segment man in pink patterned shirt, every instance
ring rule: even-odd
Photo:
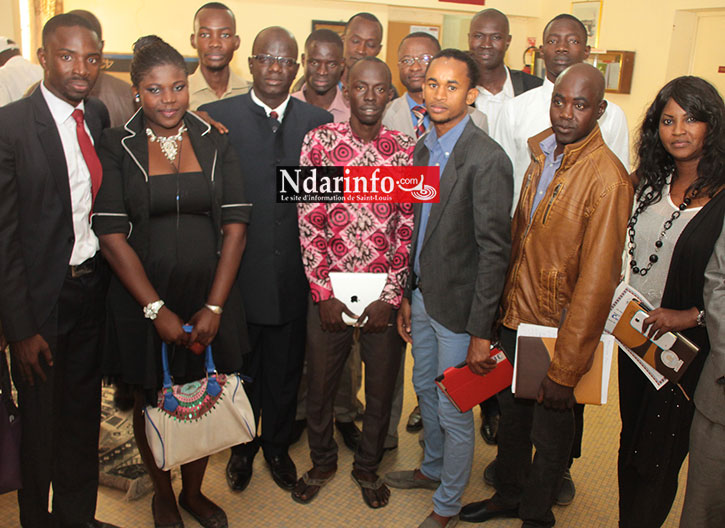
[[[298,502],[307,503],[315,497],[322,486],[334,476],[337,468],[337,446],[333,437],[333,401],[344,365],[352,344],[354,327],[346,325],[342,318],[343,312],[351,317],[359,316],[361,353],[366,371],[365,382],[366,402],[361,439],[356,454],[351,477],[361,488],[364,501],[372,508],[383,507],[388,503],[390,492],[377,474],[389,422],[393,392],[404,344],[395,329],[394,322],[408,275],[409,251],[413,228],[412,203],[305,203],[298,206],[302,258],[311,291],[307,330],[308,393],[307,398],[308,437],[313,466],[299,481],[291,496]],[[326,124],[308,133],[302,147],[300,165],[311,166],[406,166],[411,164],[415,139],[382,126],[382,115],[392,93],[390,69],[377,58],[367,57],[353,65],[344,94],[350,103],[351,115],[349,122]],[[333,292],[328,273],[337,271],[385,273],[387,278],[379,299],[371,303],[359,314],[354,314]]]

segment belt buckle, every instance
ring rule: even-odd
[[[95,267],[92,258],[78,265],[70,265],[70,272],[71,278],[78,278],[92,273]]]

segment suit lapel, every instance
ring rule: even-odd
[[[208,181],[213,181],[215,176],[213,173],[216,159],[214,146],[212,142],[207,136],[211,126],[200,122],[196,117],[187,115],[186,122],[190,132],[188,135],[198,161]]]
[[[458,178],[458,173],[463,167],[465,160],[465,154],[466,144],[472,131],[471,127],[475,126],[470,118],[461,136],[455,146],[449,158],[440,180],[440,200],[439,204],[434,204],[431,208],[423,244],[424,245],[431,236],[442,216],[445,208],[449,200]]]
[[[57,127],[41,91],[38,87],[31,96],[39,142],[47,161],[48,167],[56,184],[68,220],[72,222],[72,212],[70,188],[67,165],[63,147]]]

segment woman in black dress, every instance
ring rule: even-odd
[[[669,382],[658,391],[622,351],[619,356],[619,385],[622,426],[618,464],[619,490],[619,521],[622,528],[655,528],[661,526],[667,517],[676,494],[680,468],[687,454],[694,405],[691,400],[710,346],[706,330],[703,295],[704,271],[722,227],[725,212],[725,105],[717,90],[701,78],[687,76],[672,80],[659,93],[646,113],[638,143],[638,165],[633,177],[636,188],[634,211],[628,230],[628,282],[645,295],[655,308],[643,322],[654,340],[668,331],[680,332],[699,347],[699,352],[677,385]]]
[[[202,349],[210,343],[218,372],[233,372],[240,369],[242,357],[248,346],[241,297],[234,283],[243,251],[251,206],[245,203],[241,174],[237,160],[226,139],[188,110],[189,97],[184,57],[161,39],[151,36],[136,41],[131,69],[133,90],[141,108],[124,127],[105,131],[99,152],[105,176],[94,206],[93,227],[98,235],[102,251],[114,272],[108,295],[108,326],[104,364],[105,373],[135,387],[134,430],[139,450],[155,486],[152,509],[156,526],[182,526],[168,472],[159,470],[147,445],[142,410],[148,403],[156,404],[156,393],[161,387],[161,341],[168,343],[170,370],[176,384],[204,377],[204,354],[194,355],[187,347]],[[181,466],[183,486],[178,503],[206,527],[227,527],[225,512],[200,493],[207,457]],[[181,328],[186,322],[194,327],[189,335]]]

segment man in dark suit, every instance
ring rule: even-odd
[[[0,109],[0,257],[0,320],[11,349],[12,371],[23,419],[21,462],[23,487],[18,493],[20,521],[24,527],[71,526],[109,526],[94,519],[98,481],[98,448],[101,377],[98,345],[104,318],[105,285],[96,238],[89,225],[93,199],[101,182],[101,167],[93,146],[110,120],[106,108],[99,100],[86,99],[98,75],[102,52],[102,42],[90,23],[78,16],[66,14],[54,17],[44,26],[38,57],[44,71],[44,80],[31,96]],[[53,489],[52,513],[48,513],[48,495],[51,482]]]
[[[296,205],[276,203],[276,166],[299,166],[301,146],[307,132],[334,119],[330,113],[289,96],[289,90],[299,67],[297,42],[288,31],[279,27],[270,27],[260,32],[255,38],[249,64],[254,84],[249,93],[205,105],[199,108],[229,128],[229,138],[240,159],[248,197],[254,205],[254,211],[247,235],[247,244],[238,279],[244,300],[252,353],[245,359],[244,372],[253,379],[248,395],[257,420],[263,415],[261,437],[252,442],[234,447],[226,471],[228,485],[237,492],[245,489],[251,479],[254,456],[261,446],[275,482],[284,489],[291,490],[297,482],[296,468],[288,453],[296,407],[296,398],[304,357],[307,299],[309,289],[301,258]]]
[[[477,83],[478,95],[474,106],[488,117],[489,130],[493,130],[499,112],[504,102],[529,90],[542,85],[543,80],[537,77],[518,70],[513,70],[504,65],[504,58],[512,38],[509,31],[509,21],[503,13],[495,9],[486,9],[476,14],[471,21],[468,36],[469,50],[479,67],[479,77]]]
[[[414,360],[413,382],[418,398],[424,425],[425,447],[424,459],[420,469],[387,474],[387,483],[395,487],[435,489],[433,512],[421,523],[420,528],[440,528],[454,521],[461,507],[461,498],[471,470],[475,435],[472,412],[460,413],[436,387],[434,379],[447,368],[466,361],[474,373],[484,374],[496,365],[490,358],[490,340],[508,263],[510,248],[509,201],[512,197],[512,167],[503,150],[470,120],[466,110],[476,97],[477,65],[468,53],[451,49],[440,52],[431,62],[426,73],[424,100],[433,125],[430,131],[416,146],[413,164],[417,166],[439,166],[441,171],[439,204],[414,204],[414,227],[411,266],[413,273],[398,315],[398,328],[402,338],[411,343]]]

